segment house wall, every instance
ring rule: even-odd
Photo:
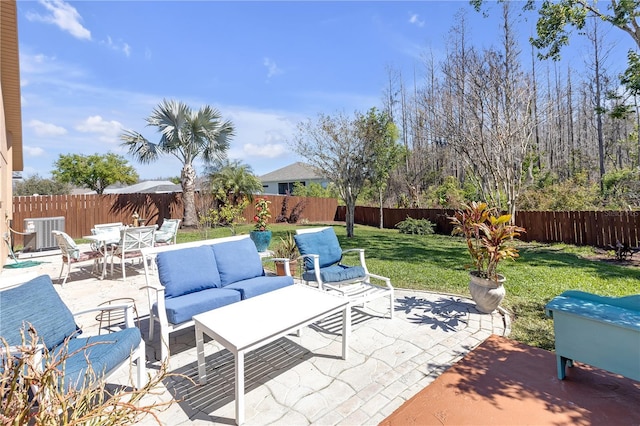
[[[316,183],[321,184],[323,188],[327,186],[327,181],[320,179],[315,179],[311,180],[305,180],[283,181],[274,181],[270,182],[262,181],[264,194],[273,195],[286,195],[284,194],[279,194],[278,190],[280,183],[293,183],[303,181],[305,185],[309,185],[312,183]]]
[[[12,214],[12,205],[11,201],[12,193],[11,181],[12,175],[12,167],[10,143],[10,136],[5,125],[4,102],[0,102],[0,220],[0,236],[2,240],[0,243],[0,267],[4,266],[8,257],[9,253],[8,245],[3,241],[9,232],[7,220]],[[2,100],[2,86],[0,83],[0,100]]]
[[[13,218],[12,203],[12,181],[13,171],[23,171],[21,110],[17,18],[17,8],[15,0],[0,0],[0,241],[0,269],[6,264],[9,253],[9,248],[5,241],[9,234],[9,221]]]

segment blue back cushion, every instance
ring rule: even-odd
[[[315,254],[319,255],[319,262],[321,268],[332,265],[340,261],[343,253],[333,227],[317,232],[298,234],[294,236],[299,251],[302,255],[311,254]],[[313,260],[306,258],[305,265],[307,270],[313,270]]]
[[[254,243],[250,238],[244,238],[240,240],[214,244],[211,246],[216,258],[221,280],[222,286],[226,286],[232,283],[264,275],[263,265]]]
[[[220,287],[221,283],[220,278],[213,251],[209,245],[174,250],[158,253],[157,258],[158,273],[161,284],[165,287],[165,295],[167,298],[176,297],[187,294],[210,288]]]
[[[0,336],[7,340],[9,345],[22,345],[20,330],[24,330],[28,345],[31,342],[27,333],[28,324],[32,324],[41,340],[47,348],[51,349],[59,345],[68,337],[76,332],[76,325],[72,313],[64,303],[54,288],[51,279],[48,275],[42,275],[17,287],[0,292]]]

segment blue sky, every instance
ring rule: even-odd
[[[396,67],[409,79],[421,73],[424,54],[431,52],[437,60],[443,56],[445,40],[457,12],[466,9],[471,38],[476,45],[488,47],[498,38],[497,8],[489,19],[473,11],[467,1],[411,1],[407,2],[357,1],[265,1],[259,2],[237,1],[81,1],[44,0],[18,2],[24,158],[24,177],[36,174],[48,178],[59,154],[88,154],[113,152],[125,156],[144,180],[180,175],[181,163],[170,156],[150,165],[141,165],[127,155],[118,138],[123,129],[137,130],[153,142],[159,139],[154,129],[147,127],[145,119],[163,98],[181,100],[196,109],[205,103],[216,108],[237,127],[228,157],[245,162],[258,176],[303,159],[288,151],[287,141],[292,139],[297,124],[320,113],[365,111],[382,105],[382,96],[388,81],[388,66]],[[522,48],[526,53],[530,47],[524,44],[536,22],[532,19],[521,24]],[[579,54],[577,42],[572,42],[572,54]]]

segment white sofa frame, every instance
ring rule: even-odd
[[[250,238],[248,234],[235,236],[196,241],[185,243],[174,244],[142,248],[141,250],[144,262],[146,284],[143,288],[147,290],[149,305],[149,341],[153,339],[155,324],[157,322],[160,328],[161,346],[161,360],[166,360],[169,355],[169,334],[190,327],[194,325],[194,321],[190,320],[179,324],[175,324],[169,323],[166,313],[165,300],[165,289],[160,283],[155,265],[157,254],[164,252],[208,245],[218,244],[224,242],[235,241]],[[157,317],[153,312],[152,307],[154,303],[157,303]],[[261,258],[267,255],[260,252]]]

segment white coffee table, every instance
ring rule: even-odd
[[[326,317],[341,311],[343,320],[342,349],[342,360],[347,358],[349,336],[351,325],[349,302],[347,298],[304,285],[296,284],[194,316],[197,351],[199,383],[206,384],[204,344],[204,334],[212,337],[235,355],[235,389],[236,423],[241,425],[244,420],[244,353],[254,350]]]

